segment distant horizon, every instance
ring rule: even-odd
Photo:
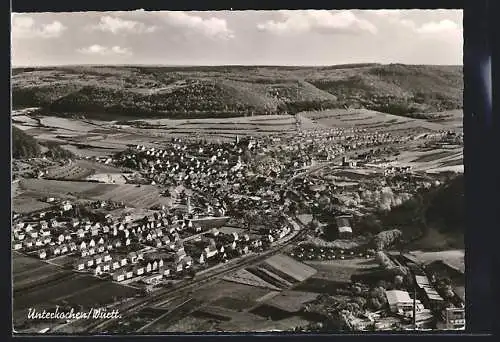
[[[384,63],[378,62],[360,62],[356,63],[322,64],[313,65],[285,64],[208,64],[147,64],[141,63],[133,64],[135,63],[119,64],[94,64],[96,63],[88,64],[83,63],[73,64],[58,64],[36,65],[12,65],[10,69],[29,68],[47,68],[70,67],[77,67],[81,66],[94,67],[162,67],[169,68],[184,67],[188,68],[191,67],[195,68],[200,67],[281,67],[304,68],[322,68],[348,66],[379,65],[385,66],[389,65],[424,66],[463,67],[463,64],[418,64],[395,62]]]

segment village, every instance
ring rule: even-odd
[[[401,152],[396,146],[417,149],[441,148],[445,151],[462,146],[461,136],[445,131],[434,133],[396,134],[355,129],[300,130],[293,138],[284,136],[242,137],[236,135],[232,141],[215,143],[201,140],[174,138],[162,148],[135,145],[113,155],[81,159],[124,170],[120,177],[93,177],[86,182],[159,188],[160,197],[167,199],[161,204],[139,210],[119,201],[46,196],[42,200],[49,208],[29,213],[14,213],[12,246],[15,251],[76,272],[142,290],[143,295],[154,294],[158,289],[172,287],[234,260],[264,253],[271,248],[296,236],[299,230],[307,234],[296,246],[290,245],[287,254],[300,262],[373,260],[377,263],[375,274],[359,279],[354,275],[346,280],[338,291],[351,298],[348,307],[330,302],[331,298],[319,298],[305,306],[309,311],[334,305],[340,321],[351,330],[381,330],[407,326],[435,326],[439,320],[450,326],[450,315],[457,315],[458,327],[463,320],[463,301],[457,300],[454,291],[447,301],[433,289],[438,280],[430,281],[423,269],[403,255],[382,252],[374,243],[377,237],[361,228],[360,220],[366,215],[380,209],[389,210],[409,199],[416,193],[439,185],[453,175],[449,173],[427,173],[418,162],[398,163]],[[56,179],[40,161],[33,160],[38,179]],[[394,250],[396,239],[382,248]],[[268,275],[258,273],[269,282]],[[55,165],[49,159],[44,165]],[[389,311],[381,310],[386,304]],[[335,285],[330,291],[337,292]]]

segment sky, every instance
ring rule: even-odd
[[[127,12],[22,13],[13,13],[11,23],[12,66],[39,66],[93,64],[211,65],[330,65],[352,63],[393,63],[418,64],[462,65],[463,45],[462,10],[291,10],[269,11],[216,11],[198,12],[158,11],[154,12],[138,10]]]

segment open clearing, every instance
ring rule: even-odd
[[[278,320],[269,320],[265,318],[247,313],[243,315],[238,315],[230,321],[225,321],[221,322],[217,325],[218,331],[231,332],[270,332],[289,331],[300,326],[305,326],[310,322],[298,316],[293,316]]]
[[[72,273],[55,266],[32,257],[25,256],[14,251],[12,261],[13,281],[14,291],[20,290],[24,288],[28,288],[47,281],[58,278],[66,274],[70,274]]]
[[[59,166],[48,169],[45,177],[50,179],[71,180],[78,180],[83,179],[91,175],[94,171],[90,169],[80,167],[79,165],[72,163],[63,166]]]
[[[417,251],[413,251],[409,253],[414,256],[423,263],[427,264],[437,260],[441,260],[463,271],[465,270],[464,258],[465,254],[465,250],[446,250],[448,251],[429,252]]]
[[[300,114],[303,117],[309,119],[314,123],[318,125],[318,128],[331,128],[335,127],[344,128],[356,127],[370,130],[391,131],[389,130],[421,129],[431,131],[456,128],[458,118],[455,116],[453,120],[440,122],[431,122],[421,119],[416,119],[398,116],[364,109],[353,109],[349,110],[343,109],[336,109],[317,112],[304,112]]]
[[[236,227],[226,226],[224,226],[217,229],[222,233],[225,234],[237,233],[240,236],[244,235],[246,231],[245,229]]]
[[[200,290],[196,295],[196,297],[202,300],[213,301],[219,300],[223,300],[222,298],[234,298],[250,303],[256,302],[259,298],[265,295],[270,292],[270,290],[263,288],[222,280],[216,284]]]
[[[313,278],[335,280],[343,282],[350,282],[352,275],[361,272],[380,267],[373,259],[356,258],[356,259],[335,260],[317,261],[308,261],[305,263],[315,268],[317,271]]]
[[[73,273],[70,277],[65,278],[58,281],[54,281],[41,287],[36,287],[26,290],[14,293],[13,303],[14,309],[14,320],[19,322],[26,319],[27,309],[31,307],[53,307],[64,304],[73,305],[77,307],[81,305],[86,308],[102,306],[112,303],[118,298],[122,298],[133,297],[136,293],[135,289],[86,275],[78,275]]]
[[[307,264],[312,266],[318,270],[316,274],[294,288],[295,290],[309,292],[335,294],[337,288],[350,284],[353,276],[365,274],[369,273],[378,268],[378,264],[376,264],[374,260],[359,258],[353,258],[355,259],[316,261],[308,261]]]
[[[89,182],[67,181],[63,181],[39,179],[24,179],[20,181],[20,187],[26,190],[46,195],[63,196],[75,196],[79,198],[122,202],[132,207],[143,208],[148,208],[163,203],[168,198],[162,198],[157,187],[146,185],[138,186],[131,184],[108,184]]]
[[[127,298],[134,297],[138,293],[136,289],[109,281],[104,281],[100,285],[93,287],[89,287],[72,296],[68,297],[65,299],[68,303],[76,305],[82,305],[85,307],[102,306],[114,302],[115,298]]]
[[[255,287],[266,288],[272,290],[279,290],[280,288],[266,281],[254,274],[245,269],[242,269],[230,275],[224,277],[223,279],[227,281],[246,285]]]
[[[13,198],[12,205],[12,209],[14,212],[24,214],[32,212],[46,209],[52,206],[51,204],[42,201],[38,199],[32,197],[25,193],[21,193]],[[22,188],[19,184],[19,189],[23,190]]]
[[[293,316],[278,320],[269,320],[260,316],[245,312],[236,312],[232,311],[230,320],[217,320],[213,318],[205,317],[200,317],[197,315],[191,315],[184,318],[175,324],[166,329],[167,332],[261,332],[284,331],[288,331],[298,326],[305,326],[310,322],[298,316]],[[216,308],[211,308],[211,311],[218,312],[223,311]],[[157,332],[166,331],[157,329]],[[226,315],[229,313],[226,310]]]
[[[447,149],[434,149],[430,150],[414,149],[402,151],[395,160],[389,163],[394,166],[411,166],[414,171],[437,172],[452,171],[463,172],[463,147],[455,147],[453,146]]]
[[[316,273],[315,269],[305,264],[295,260],[292,258],[282,254],[279,254],[266,259],[265,263],[274,268],[280,273],[283,273],[295,279],[300,282],[310,277]]]
[[[91,125],[81,121],[82,120],[76,120],[57,117],[46,116],[40,119],[41,125],[51,128],[58,128],[76,132],[88,132],[96,129],[96,126]]]
[[[283,311],[292,313],[300,311],[304,306],[306,304],[316,299],[319,295],[318,293],[295,291],[283,291],[269,300],[265,302],[265,304],[276,307]]]

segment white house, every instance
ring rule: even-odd
[[[96,265],[98,266],[94,269],[94,275],[99,276],[103,273],[102,268],[100,265]]]
[[[408,314],[413,312],[413,308],[414,302],[407,291],[395,290],[390,290],[385,292],[387,300],[389,307],[392,312],[404,315],[408,315]],[[417,311],[422,311],[423,307],[419,300],[415,301]]]
[[[131,270],[126,270],[126,279],[128,279],[132,278],[134,273],[133,274],[133,270],[129,269]]]
[[[96,255],[94,259],[95,264],[98,265],[102,263],[103,261],[103,256],[101,255]]]
[[[140,266],[139,266],[135,268],[134,269],[134,273],[138,276],[143,275],[145,270],[144,271],[144,267]]]
[[[41,259],[45,259],[47,255],[46,251],[44,250],[40,250],[39,253],[39,258]]]
[[[149,285],[155,285],[161,282],[163,275],[161,274],[156,274],[143,278],[143,282]]]
[[[71,203],[67,202],[65,202],[64,204],[63,202],[62,209],[64,211],[68,211],[72,209],[73,207]]]
[[[80,271],[85,269],[85,261],[81,260],[79,261],[77,261],[74,265],[74,267],[75,269]]]
[[[128,261],[129,260],[125,257],[124,257],[120,259],[120,263],[122,267],[123,266],[127,265]]]
[[[114,272],[112,276],[113,280],[119,282],[124,281],[126,279],[127,273],[123,270],[119,270],[115,272]]]

